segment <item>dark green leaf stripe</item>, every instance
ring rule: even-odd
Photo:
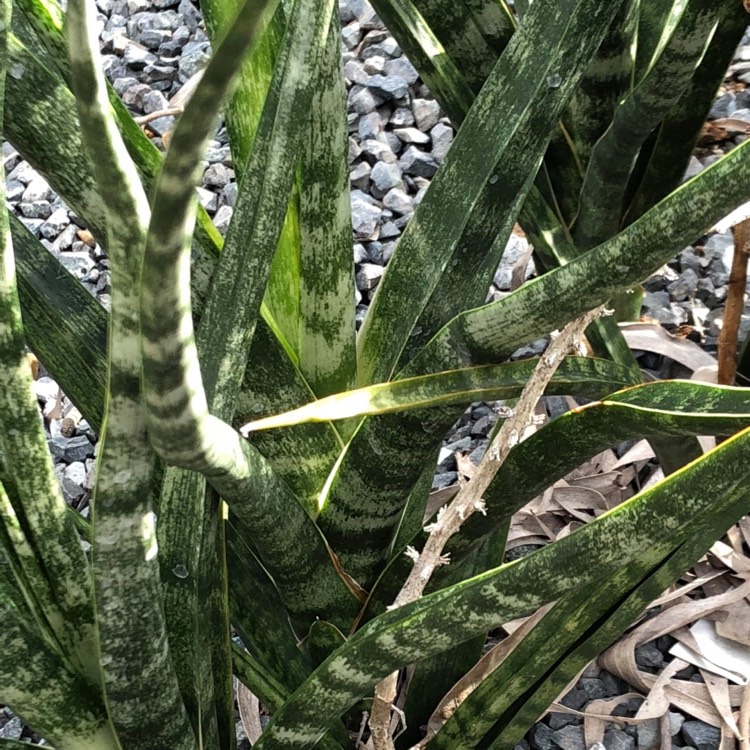
[[[557,2],[536,2],[521,31],[515,35],[474,104],[451,149],[401,239],[368,312],[358,339],[360,386],[389,379],[411,331],[452,256],[473,207],[488,180],[494,176],[506,191],[509,210],[528,181],[529,168],[542,154],[550,132],[566,100],[591,57],[616,9],[588,0]],[[539,47],[549,49],[542,69],[527,62]],[[498,175],[493,172],[502,158],[504,168]],[[499,123],[493,113],[503,110],[504,116]],[[524,166],[516,171],[516,158],[522,158]]]
[[[618,107],[610,126],[594,147],[580,196],[580,210],[573,234],[576,244],[583,249],[588,249],[611,237],[618,231],[625,206],[623,202],[628,179],[639,150],[645,140],[683,94],[700,62],[706,45],[722,7],[711,0],[690,0],[674,32],[657,60],[647,75]]]
[[[140,377],[141,370],[138,283],[149,217],[148,199],[111,114],[98,51],[98,39],[94,7],[82,0],[72,0],[68,12],[71,72],[81,124],[105,207],[108,236],[107,244],[112,271],[112,304],[106,413],[93,500],[93,545],[94,577],[102,671],[109,712],[122,742],[135,749],[150,750],[166,746],[188,750],[196,747],[169,654],[161,593],[155,514],[151,496],[155,458],[146,433],[146,412],[141,400]]]
[[[299,367],[317,396],[325,396],[351,388],[356,374],[354,276],[351,248],[351,221],[348,164],[348,127],[345,112],[346,93],[341,65],[341,42],[338,18],[338,7],[334,6],[335,19],[331,22],[327,44],[313,81],[309,128],[304,134],[300,194],[301,241],[299,268]]]
[[[317,514],[320,491],[343,446],[335,430],[330,424],[309,424],[283,430],[260,433],[251,437],[251,441],[266,458],[279,478],[287,484],[310,513]],[[236,399],[234,425],[238,427],[252,420],[302,405],[314,399],[314,395],[302,378],[289,357],[278,347],[273,347],[269,341],[273,336],[268,327],[258,325],[252,343],[244,380]]]
[[[547,425],[517,447],[498,473],[487,494],[488,514],[486,519],[469,519],[449,545],[454,556],[461,556],[486,534],[549,486],[586,460],[605,449],[625,440],[654,436],[679,435],[722,435],[744,429],[750,422],[750,390],[722,388],[689,382],[666,382],[643,385],[625,390],[566,414]],[[542,479],[531,470],[533,466],[545,465],[545,474]],[[564,454],[554,448],[562,444],[568,446]]]
[[[468,368],[395,381],[339,394],[313,402],[287,413],[263,419],[245,426],[242,430],[248,432],[294,425],[306,422],[317,422],[362,416],[382,414],[412,409],[489,400],[501,400],[517,397],[531,375],[538,360],[531,359],[517,362]],[[640,382],[631,370],[606,360],[569,357],[562,364],[552,380],[554,390],[570,387],[572,393],[581,385],[589,393],[612,386],[636,384]]]
[[[214,112],[226,95],[244,54],[251,46],[262,29],[264,15],[268,10],[268,1],[259,4],[246,2],[236,22],[215,53],[176,127],[159,179],[148,235],[144,265],[141,300],[145,389],[149,412],[149,430],[156,450],[172,462],[192,467],[197,458],[205,459],[205,440],[211,440],[202,434],[207,407],[193,334],[189,280],[190,242],[197,202],[194,192],[201,166],[200,159],[214,124],[208,113]]]
[[[283,3],[278,5],[268,26],[242,64],[235,90],[228,102],[225,115],[234,162],[239,171],[244,170],[253,144],[286,28],[286,13]],[[264,302],[269,316],[273,318],[279,337],[283,339],[293,359],[297,361],[299,349],[299,279],[298,270],[300,245],[299,228],[299,197],[295,191],[289,204],[287,217],[281,234],[268,281]],[[213,42],[220,40],[233,21],[239,2],[207,2],[201,7]]]
[[[652,67],[669,35],[674,29],[687,5],[687,0],[652,0],[654,2],[640,3],[638,23],[635,76],[635,83],[640,82]]]
[[[565,219],[566,226],[571,226],[578,211],[580,192],[584,175],[593,147],[611,123],[613,115],[622,98],[629,92],[632,85],[633,62],[632,49],[635,42],[639,4],[638,0],[621,0],[619,10],[608,30],[596,55],[584,74],[563,115],[563,125],[546,156],[545,162],[554,193],[555,201]]]
[[[203,473],[253,533],[264,561],[280,589],[284,600],[297,621],[309,622],[328,608],[338,616],[355,611],[357,602],[335,568],[323,537],[303,508],[257,452],[217,416],[209,415],[193,339],[184,271],[186,247],[180,248],[181,228],[172,224],[173,213],[153,214],[152,231],[163,221],[165,225],[150,235],[151,266],[144,270],[147,289],[141,300],[144,317],[144,369],[150,413],[152,441],[169,462]],[[253,320],[261,301],[263,272],[254,273],[251,264],[264,261],[258,247],[265,247],[268,258],[276,247],[293,175],[284,160],[293,152],[279,147],[285,137],[293,145],[300,136],[299,114],[310,92],[306,74],[325,46],[331,11],[307,0],[295,7],[287,34],[285,58],[260,126],[237,206],[239,221],[232,224],[199,331],[198,347],[209,400],[217,414],[230,419]],[[216,74],[226,75],[227,69],[220,53],[231,37],[247,35],[245,30],[235,25],[215,56]],[[173,317],[162,313],[166,287],[171,285],[171,298],[183,305]],[[206,109],[196,91],[183,117],[195,106],[203,117]],[[172,184],[168,156],[162,181],[164,189]],[[182,190],[184,200],[192,200],[192,188]],[[212,78],[205,75],[201,82],[212,90]],[[186,163],[173,167],[178,172],[189,172]],[[296,538],[299,544],[289,549],[288,538]],[[197,134],[191,129],[184,138],[189,142]],[[299,570],[307,571],[303,581],[299,577]],[[177,131],[171,145],[177,149]],[[174,513],[180,507],[175,497]],[[160,270],[163,277],[150,276]]]
[[[409,335],[411,324],[440,278],[471,211],[500,154],[512,154],[496,184],[503,191],[501,203],[511,210],[528,179],[529,162],[525,174],[515,173],[516,156],[522,161],[535,153],[540,159],[548,136],[565,101],[599,42],[616,9],[597,4],[570,3],[548,7],[541,2],[527,19],[524,32],[515,35],[461,129],[459,136],[402,238],[377,293],[359,337],[359,384],[368,384],[374,378],[388,380],[395,360]],[[411,415],[408,421],[382,423],[393,427],[385,433],[366,423],[351,443],[331,484],[318,524],[351,575],[366,588],[373,583],[399,514],[440,430],[432,416]],[[551,50],[543,71],[526,66],[532,73],[520,91],[521,80],[514,72],[537,43]],[[553,33],[548,23],[550,12],[566,26],[564,34]],[[497,126],[492,107],[508,108],[511,114]],[[562,75],[560,87],[549,86],[549,75]],[[373,451],[379,456],[373,469]],[[498,152],[487,153],[492,143]],[[482,242],[475,245],[484,254]],[[485,261],[487,271],[493,263]],[[482,211],[475,215],[483,221]]]
[[[355,635],[319,668],[274,717],[258,743],[259,750],[292,750],[312,747],[330,721],[371,690],[377,681],[401,666],[438,653],[510,619],[528,614],[541,605],[586,586],[636,560],[655,565],[685,538],[687,522],[704,513],[721,514],[732,508],[735,518],[724,517],[728,526],[747,510],[736,506],[746,495],[749,465],[750,433],[746,430],[683,470],[565,538],[529,556],[378,617]],[[534,579],[533,589],[527,584]]]
[[[515,30],[516,24],[513,14],[505,0],[463,0],[472,15],[475,22],[496,55],[499,56],[505,48]]]

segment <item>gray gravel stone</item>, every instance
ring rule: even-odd
[[[364,63],[364,68],[368,75],[371,76],[382,74],[385,67],[385,58],[379,55],[374,55],[366,59]]]
[[[379,160],[371,170],[370,178],[377,189],[385,193],[393,188],[399,187],[403,187],[401,173],[396,163],[387,163]]]
[[[437,102],[431,99],[414,98],[412,101],[412,109],[417,126],[422,132],[427,132],[437,125],[440,117],[440,108]]]
[[[697,291],[699,279],[698,274],[691,268],[687,268],[680,276],[677,280],[668,285],[667,289],[673,300],[678,301],[682,301],[694,296]]]
[[[566,726],[580,722],[580,718],[572,714],[561,713],[557,712],[553,712],[548,716],[547,721],[551,729],[558,730]],[[470,459],[473,454],[472,452]]]
[[[381,211],[378,207],[363,199],[353,193],[351,205],[352,211],[352,221],[355,237],[361,240],[375,240],[379,236],[378,229],[381,217]]]
[[[213,221],[216,227],[222,235],[225,234],[228,229],[233,213],[233,208],[227,205],[222,205],[217,211]]]
[[[651,668],[659,668],[663,666],[664,662],[664,656],[654,643],[646,643],[636,649],[635,654],[637,664],[642,667]]]
[[[373,111],[361,116],[359,120],[357,132],[361,140],[376,139],[381,132],[383,127],[380,115],[377,111]]]
[[[347,48],[351,50],[355,49],[361,40],[362,38],[362,30],[360,25],[358,22],[354,21],[342,29],[342,39]]]
[[[635,746],[635,739],[622,730],[614,728],[606,731],[603,740],[603,744],[606,750],[634,750]]]
[[[27,202],[23,201],[17,205],[24,217],[31,219],[36,219],[42,221],[48,218],[52,213],[52,206],[47,200],[37,200],[39,201]]]
[[[397,107],[392,114],[389,121],[391,125],[395,128],[407,127],[415,124],[415,118],[412,110],[407,107]]]
[[[349,92],[348,102],[349,108],[360,115],[370,113],[383,103],[384,99],[379,96],[371,89],[363,86],[355,85]]]
[[[403,172],[410,175],[431,178],[437,170],[438,165],[434,158],[430,154],[420,150],[415,146],[409,146],[399,160]]]
[[[386,62],[385,69],[385,74],[399,77],[409,85],[413,85],[417,82],[419,75],[416,69],[405,57],[394,59]]]
[[[510,237],[493,280],[494,285],[500,290],[506,291],[510,290],[513,270],[521,258],[528,250],[528,243],[526,239],[515,234]],[[534,273],[535,269],[531,260],[525,271],[525,278],[529,278]]]
[[[66,438],[62,436],[51,438],[48,442],[53,458],[64,461],[69,464],[78,461],[82,461],[94,455],[94,447],[87,437],[81,435],[70,438]]]
[[[361,147],[361,151],[371,162],[380,161],[387,163],[396,163],[398,160],[395,154],[388,144],[382,143],[380,140],[370,139],[362,142]]]
[[[417,128],[411,127],[406,128],[398,128],[393,131],[398,138],[404,143],[424,145],[430,143],[430,137]]]
[[[12,716],[0,729],[0,738],[11,740],[20,740],[23,733],[23,725],[21,719],[16,716]]]
[[[64,470],[61,483],[61,487],[65,501],[71,505],[85,494],[85,490],[83,486],[86,478],[86,469],[83,461],[75,461],[67,466]]]
[[[44,223],[40,226],[40,234],[47,239],[51,240],[56,238],[69,224],[69,220],[67,210],[63,208],[59,208],[54,211]]]
[[[660,745],[660,730],[658,721],[655,719],[650,719],[637,725],[637,741],[639,750],[656,750]]]
[[[148,65],[156,63],[158,59],[155,55],[143,46],[132,41],[126,45],[123,56],[123,60],[128,66],[134,70],[142,70]]]
[[[210,57],[207,43],[188,51],[186,46],[180,59],[178,65],[180,81],[184,83],[188,80],[206,65]]]
[[[384,273],[384,269],[382,266],[370,263],[363,263],[356,275],[356,282],[357,288],[361,291],[369,291],[375,288],[378,284]]]
[[[408,83],[402,76],[393,74],[387,75],[375,75],[370,77],[367,82],[367,88],[373,92],[376,96],[380,97],[384,100],[391,99],[403,99],[408,93]]]
[[[89,253],[85,252],[70,252],[62,253],[58,256],[61,263],[70,273],[80,279],[85,278],[94,266],[94,262]]]
[[[220,163],[216,163],[209,166],[205,171],[203,177],[204,184],[212,187],[221,188],[225,187],[234,177],[234,171]]]
[[[54,200],[54,193],[46,181],[41,176],[35,176],[28,182],[21,199],[21,203],[27,203],[48,202]],[[18,175],[15,179],[23,182]]]
[[[367,187],[370,180],[370,176],[373,169],[365,160],[356,165],[350,172],[350,181],[353,186],[361,190],[365,190]]]
[[[569,725],[554,732],[552,736],[554,742],[563,750],[586,750],[583,725]]]
[[[555,750],[559,747],[553,739],[554,732],[550,727],[545,724],[540,722],[533,727],[529,733],[529,742],[532,750]]]
[[[412,213],[414,209],[414,205],[412,200],[408,194],[401,189],[394,188],[387,193],[383,200],[383,205],[392,211],[397,214],[404,215]]]
[[[197,189],[199,201],[205,210],[210,213],[214,213],[218,207],[218,197],[216,193],[203,187],[198,187]]]
[[[721,735],[720,730],[701,721],[685,721],[682,726],[681,731],[683,737],[687,743],[699,750],[717,750],[720,744]]]
[[[6,200],[10,203],[17,203],[21,198],[26,187],[19,181],[13,180],[7,182],[6,189]]]

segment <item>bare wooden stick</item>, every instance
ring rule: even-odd
[[[746,286],[748,257],[750,256],[750,219],[745,219],[734,227],[734,250],[722,326],[718,341],[718,384],[734,385],[736,373],[737,342],[742,313],[744,309],[744,299]]]
[[[504,423],[492,442],[472,479],[461,488],[451,503],[439,511],[436,521],[425,528],[429,536],[421,553],[411,549],[408,554],[414,561],[414,567],[391,607],[396,609],[421,597],[435,569],[449,562],[442,552],[447,542],[470,516],[477,512],[485,513],[483,495],[514,446],[519,443],[527,426],[532,420],[536,405],[554,374],[570,349],[591,323],[606,312],[600,307],[584,315],[567,325],[562,332],[554,334],[547,350],[542,356],[524,389],[513,412]],[[393,673],[376,686],[370,721],[371,741],[374,750],[395,750],[390,730],[392,705],[396,697],[397,673]]]
[[[182,107],[171,107],[169,108],[155,111],[146,115],[133,118],[138,125],[143,125],[162,117],[170,116],[174,117],[182,113],[183,109]]]

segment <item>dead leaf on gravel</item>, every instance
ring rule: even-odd
[[[725,611],[750,593],[750,582],[746,581],[738,586],[734,586],[724,593],[701,600],[687,599],[668,607],[655,616],[641,623],[625,637],[602,655],[598,661],[601,666],[647,694],[647,701],[638,712],[637,717],[652,716],[660,710],[664,713],[670,705],[687,714],[716,727],[727,726],[706,685],[678,679],[674,675],[689,664],[681,658],[674,658],[659,676],[641,670],[636,663],[635,652],[636,648],[663,635],[670,634],[684,643],[695,646],[697,642],[686,626],[721,610]],[[742,701],[742,688],[735,685],[728,685],[727,690],[729,704],[733,711]],[[680,598],[688,592],[687,587],[681,587],[672,592]]]
[[[653,352],[668,357],[694,371],[701,367],[711,367],[716,365],[716,359],[706,352],[697,344],[687,339],[681,339],[671,335],[667,331],[657,324],[639,322],[620,324],[620,328],[628,344],[631,349]]]

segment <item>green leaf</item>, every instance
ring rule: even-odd
[[[395,530],[412,487],[437,448],[443,435],[460,413],[463,407],[441,407],[377,416],[364,420],[347,447],[341,466],[333,479],[328,502],[339,504],[332,508],[324,507],[318,522],[328,542],[341,559],[344,567],[363,587],[369,589],[379,573],[378,566],[384,562]],[[516,396],[533,368],[533,362],[526,361],[479,371],[481,377],[488,376],[488,390],[475,389],[465,393],[467,373],[460,371],[444,374],[445,378],[459,380],[459,402],[464,405],[485,396],[496,398]],[[549,393],[587,392],[595,398],[602,394],[598,377],[592,377],[598,369],[606,382],[610,366],[598,360],[569,360],[551,383]],[[631,374],[625,369],[616,366],[612,373],[633,383]],[[385,393],[399,390],[402,380],[383,387]],[[418,387],[432,381],[415,380]],[[578,378],[575,373],[579,365],[583,367]],[[442,403],[433,395],[431,403]],[[455,395],[441,401],[454,401]],[[378,458],[373,466],[373,453]],[[439,376],[434,383],[437,391]]]
[[[461,560],[489,536],[507,523],[512,515],[546,489],[581,464],[602,451],[626,440],[669,436],[720,435],[734,433],[750,424],[750,390],[712,386],[691,382],[670,381],[646,384],[624,390],[565,414],[546,425],[515,448],[498,472],[485,495],[487,508],[486,516],[473,516],[445,546],[453,561]],[[403,538],[387,568],[378,581],[369,599],[365,620],[384,610],[395,597],[410,569],[410,564],[403,552],[407,545],[421,549],[427,537],[418,526],[412,538]],[[436,571],[434,585],[440,587],[442,571]],[[546,468],[542,474],[537,469],[541,464]],[[566,445],[566,451],[559,451],[560,445]]]
[[[625,222],[629,224],[679,185],[681,181],[719,87],[747,26],[747,13],[741,4],[725,3],[719,6],[720,14],[717,27],[702,60],[683,95],[673,106],[660,126],[653,148],[648,155],[648,163],[626,216]]]
[[[0,188],[0,330],[0,450],[4,466],[2,512],[3,520],[13,526],[7,529],[17,564],[33,587],[28,596],[37,600],[50,637],[57,641],[65,654],[69,667],[87,680],[96,681],[99,674],[94,653],[95,636],[90,571],[56,478],[32,386],[32,379],[26,356],[24,336],[3,183]],[[9,59],[8,51],[10,4],[4,0],[0,4],[0,114],[2,113],[5,73]]]
[[[55,647],[25,626],[5,603],[0,600],[0,613],[3,619],[2,648],[0,655],[0,702],[11,707],[23,720],[60,748],[80,748],[84,750],[120,750],[121,746],[107,717],[107,711],[98,689],[80,675],[72,671]]]
[[[417,67],[424,82],[455,124],[462,122],[470,108],[474,98],[473,92],[456,64],[450,57],[416,6],[414,0],[373,0],[373,6],[410,60]]]
[[[531,375],[538,360],[529,359],[505,364],[471,367],[379,384],[318,400],[286,413],[265,418],[245,425],[241,430],[248,434],[263,430],[313,422],[321,422],[447,405],[456,405],[488,400],[502,400],[517,397]],[[590,397],[607,392],[611,388],[640,382],[629,369],[608,361],[589,358],[567,357],[551,381],[549,393],[584,393]]]
[[[149,216],[148,199],[112,116],[99,54],[95,8],[83,0],[71,0],[68,11],[71,75],[84,138],[105,209],[107,243],[112,275],[112,303],[106,410],[93,499],[93,565],[101,671],[109,715],[122,742],[135,749],[147,750],[161,746],[190,750],[197,747],[167,644],[167,630],[162,606],[155,510],[151,495],[156,457],[148,441],[146,413],[140,387],[139,283]]]
[[[597,53],[582,78],[563,115],[560,132],[555,135],[545,158],[546,173],[549,178],[555,203],[568,226],[572,225],[578,212],[581,186],[593,147],[609,126],[619,103],[629,93],[632,83],[633,61],[632,53],[638,18],[638,0],[625,0],[619,3],[620,8],[608,30]]]
[[[686,538],[686,524],[704,516],[707,524],[720,515],[727,527],[746,511],[750,434],[747,430],[730,439],[703,458],[579,530],[529,556],[380,616],[350,638],[281,708],[257,744],[258,750],[289,750],[312,747],[328,723],[373,688],[377,681],[404,665],[441,652],[495,626],[531,612],[542,604],[586,587],[637,560],[654,566]]]
[[[304,136],[300,188],[301,242],[299,266],[299,364],[302,374],[319,397],[350,388],[356,376],[354,267],[352,259],[348,156],[348,127],[345,114],[346,93],[341,65],[341,44],[338,9],[335,5],[325,52],[313,83],[309,129]]]
[[[493,49],[485,37],[464,0],[415,0],[414,4],[459,70],[463,73],[465,80],[474,92],[478,93],[491,73],[501,50]],[[506,15],[504,29],[506,46],[512,34],[513,27]],[[475,6],[485,5],[490,6],[491,2],[474,2]]]
[[[594,147],[580,196],[580,208],[573,235],[577,245],[583,249],[588,249],[613,236],[619,229],[625,207],[624,202],[628,179],[640,149],[650,134],[684,93],[702,57],[721,10],[721,5],[709,0],[688,0],[686,8],[663,50],[647,74],[617,108],[610,126]]]
[[[588,63],[616,9],[610,6],[572,2],[554,3],[542,0],[534,5],[522,28],[512,39],[465,120],[447,156],[401,238],[370,307],[358,339],[359,385],[388,380],[412,329],[451,258],[485,183],[491,179],[503,195],[496,209],[505,213],[505,224],[498,234],[509,233],[531,172],[542,155],[551,132],[567,98]],[[538,66],[538,48],[549,48],[541,71]],[[499,123],[492,113],[503,110],[504,116]],[[548,81],[560,78],[560,85],[550,86]],[[493,173],[500,161],[503,167],[499,174]],[[585,18],[586,33],[581,33]]]
[[[512,700],[512,695],[523,693],[522,700],[510,709],[492,729],[493,741],[490,747],[496,750],[515,745],[549,705],[589,662],[595,658],[629,627],[658,596],[672,585],[705,554],[713,543],[737,516],[747,509],[747,495],[725,513],[689,523],[685,541],[657,567],[651,568],[638,561],[629,566],[629,571],[619,571],[601,582],[594,591],[574,595],[581,606],[575,616],[568,616],[570,594],[538,627],[533,639],[536,643],[522,643],[501,670],[491,675],[489,683],[503,686],[503,694]],[[480,710],[483,714],[480,725],[488,718],[499,713],[501,692],[490,693],[493,684],[481,684],[477,700],[493,695]],[[518,685],[516,691],[508,690],[513,680],[508,674],[519,674],[520,664],[524,671],[534,670],[539,677],[532,688],[528,689],[528,682]],[[436,747],[454,747],[448,742],[436,742]],[[468,717],[463,715],[459,724],[463,724]],[[598,599],[604,606],[594,606]]]
[[[26,340],[44,365],[62,384],[65,392],[76,405],[95,431],[99,432],[103,420],[106,371],[107,313],[96,300],[25,227],[15,216],[10,215],[10,225],[17,266],[19,294],[23,315]]]
[[[568,263],[525,285],[504,299],[458,316],[440,331],[404,372],[403,376],[499,360],[509,355],[518,347],[548,333],[595,305],[606,303],[617,291],[634,286],[654,272],[677,251],[687,245],[726,214],[750,198],[750,161],[746,157],[747,146],[742,144],[664,199],[646,214],[610,240]]]

